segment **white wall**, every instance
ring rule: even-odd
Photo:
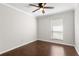
[[[37,32],[38,36],[38,39],[47,41],[59,43],[63,43],[71,45],[74,45],[74,38],[75,40],[74,33],[74,11],[72,10],[68,10],[70,11],[66,11],[61,13],[53,14],[54,15],[41,16],[37,17],[37,26],[38,26],[37,31],[38,33]],[[64,36],[63,40],[57,40],[51,39],[51,24],[50,24],[52,19],[53,21],[55,19],[63,19],[63,28],[64,32],[63,36]]]
[[[48,17],[41,17],[37,18],[37,35],[39,39],[50,39],[51,37],[50,33],[51,29],[50,30],[51,25],[49,20]]]
[[[75,14],[75,47],[79,55],[79,4],[76,5]]]
[[[32,16],[21,12],[11,8],[4,5],[0,4],[0,53],[4,52],[2,51],[7,51],[13,48],[17,48],[15,47],[19,46],[23,44],[27,44],[28,43],[36,40],[36,19]]]

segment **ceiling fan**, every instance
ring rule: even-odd
[[[45,5],[48,3],[38,3],[37,5],[31,4],[28,5],[31,6],[37,7],[37,9],[31,12],[35,12],[39,10],[42,10],[43,15],[45,13],[45,9],[53,9],[55,7],[50,7]]]

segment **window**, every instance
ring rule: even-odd
[[[63,19],[54,19],[56,20],[52,20],[51,23],[51,37],[52,39],[56,39],[63,40]]]

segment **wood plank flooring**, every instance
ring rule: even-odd
[[[63,45],[59,44],[52,43],[41,41],[36,41],[31,43],[27,45],[25,45],[23,46],[10,51],[3,54],[0,56],[77,56],[78,55],[74,47],[70,46]]]

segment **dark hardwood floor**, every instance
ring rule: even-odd
[[[10,51],[3,54],[0,56],[77,56],[78,55],[74,47],[70,46],[63,45],[59,44],[52,43],[41,41],[36,41],[31,43],[27,45],[25,45],[23,46]]]

